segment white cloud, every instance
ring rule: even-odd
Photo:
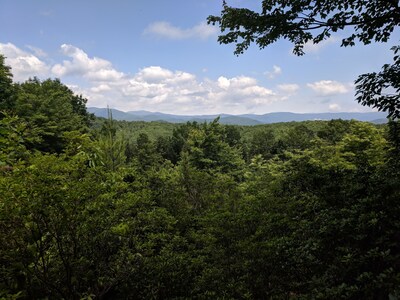
[[[151,83],[158,83],[171,78],[174,76],[173,72],[169,70],[161,68],[160,66],[151,66],[141,69],[139,72],[136,76],[139,80],[144,81]]]
[[[175,75],[171,78],[166,79],[166,83],[171,84],[178,84],[183,87],[185,84],[189,84],[193,83],[196,78],[196,76],[192,74],[185,72],[181,71],[177,71],[173,74]]]
[[[218,81],[218,86],[223,89],[226,90],[228,89],[230,85],[230,81],[226,78],[222,76],[218,78],[217,83]]]
[[[300,88],[301,87],[297,84],[281,84],[277,86],[279,90],[285,93],[289,94],[293,94],[297,92]]]
[[[121,110],[137,110],[141,109],[181,114],[228,113],[237,114],[247,112],[267,112],[272,103],[285,100],[287,95],[280,95],[279,90],[290,89],[283,86],[276,91],[260,85],[255,78],[247,76],[220,77],[216,79],[205,78],[199,79],[193,74],[179,70],[172,70],[157,66],[144,67],[133,74],[126,74],[115,69],[109,61],[96,57],[89,57],[83,50],[71,45],[61,45],[61,53],[68,58],[61,63],[49,65],[39,59],[35,55],[22,50],[12,44],[0,44],[0,51],[8,57],[7,62],[14,68],[12,73],[17,74],[18,79],[25,80],[26,74],[43,78],[43,74],[51,75],[51,72],[58,77],[77,93],[82,95],[88,99],[88,106],[106,107],[108,105]]]
[[[304,46],[303,50],[306,54],[309,53],[317,53],[321,51],[324,48],[330,45],[337,43],[340,40],[336,37],[331,37],[327,39],[322,41],[317,44],[315,44],[311,41],[307,42]]]
[[[121,72],[119,72],[114,69],[99,69],[97,70],[95,69],[88,72],[85,75],[87,78],[93,81],[102,81],[106,82],[111,81],[117,81],[121,79],[124,74]]]
[[[208,79],[198,80],[195,75],[181,71],[173,71],[157,66],[151,66],[139,70],[136,74],[126,77],[118,82],[111,82],[106,85],[97,85],[83,93],[89,100],[89,106],[104,106],[105,98],[112,99],[112,106],[124,110],[146,109],[152,111],[193,114],[206,113],[240,113],[244,111],[259,108],[263,111],[265,107],[276,101],[283,100],[278,94],[267,88],[260,86],[254,78],[243,76],[228,78],[222,76],[215,80]]]
[[[91,58],[82,50],[70,45],[62,45],[62,53],[73,59],[53,66],[52,71],[62,77],[77,75],[86,79],[89,86],[83,89],[74,89],[74,91],[81,93],[88,98],[88,105],[104,107],[108,104],[116,108],[127,110],[145,109],[152,111],[193,114],[204,113],[241,113],[245,111],[258,109],[263,112],[271,103],[285,99],[277,93],[258,84],[256,79],[248,76],[240,76],[229,78],[221,76],[216,80],[206,79],[198,80],[194,74],[178,70],[171,70],[158,66],[149,66],[141,69],[133,75],[124,74],[114,69],[109,61],[99,58]]]
[[[208,92],[207,99],[210,102],[214,101],[214,107],[219,109],[219,112],[224,111],[224,112],[230,109],[236,109],[239,107],[243,110],[252,109],[257,106],[267,106],[276,101],[283,100],[278,94],[271,90],[261,86],[257,82],[254,78],[243,76],[228,78],[221,76],[216,82],[209,80],[204,83]]]
[[[63,44],[61,47],[61,52],[68,57],[72,58],[72,60],[64,60],[62,64],[57,64],[52,67],[52,72],[58,77],[73,75],[79,75],[84,76],[91,80],[96,81],[116,81],[122,79],[123,73],[117,71],[113,68],[111,63],[108,61],[97,57],[89,58],[87,54],[82,50],[78,48],[71,45]]]
[[[144,31],[144,34],[149,35],[159,36],[164,38],[177,40],[182,39],[195,38],[206,39],[217,34],[218,30],[213,26],[209,25],[204,22],[202,22],[195,26],[187,29],[184,29],[174,26],[168,22],[154,22],[147,27]]]
[[[329,105],[329,110],[332,111],[338,111],[342,108],[341,107],[339,104],[335,103]]]
[[[344,84],[336,81],[328,80],[323,80],[316,82],[312,83],[308,83],[307,86],[313,90],[318,94],[324,96],[331,95],[344,94],[349,92],[350,90],[349,85]]]
[[[279,75],[283,74],[282,73],[282,71],[281,67],[274,65],[272,71],[265,72],[265,74],[269,79],[273,79]]]
[[[250,77],[244,76],[240,76],[238,77],[234,77],[228,80],[229,82],[229,87],[234,88],[240,89],[244,89],[248,87],[256,86],[257,83],[256,79]]]
[[[102,93],[100,92],[110,91],[111,89],[111,87],[109,85],[105,84],[101,84],[97,86],[91,88],[90,91],[91,91],[95,93]]]
[[[11,66],[15,81],[23,81],[35,76],[42,78],[49,76],[49,66],[43,61],[33,54],[23,50],[10,43],[4,44],[0,43],[0,53],[6,57],[6,64]]]

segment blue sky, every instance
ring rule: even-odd
[[[0,53],[6,56],[6,63],[12,67],[15,81],[23,81],[35,75],[41,79],[58,78],[76,92],[88,98],[88,106],[104,107],[108,106],[122,110],[145,110],[176,114],[253,113],[261,114],[281,111],[300,112],[371,111],[371,109],[360,106],[354,99],[353,83],[359,74],[379,70],[383,64],[390,62],[392,53],[389,49],[398,42],[400,36],[397,30],[390,43],[346,48],[340,48],[340,42],[345,33],[340,33],[317,45],[306,45],[306,56],[298,57],[292,54],[292,45],[282,40],[263,50],[252,47],[244,54],[238,57],[233,54],[234,45],[219,45],[217,41],[218,28],[205,24],[207,16],[220,13],[222,0],[168,0],[90,0],[83,1],[25,0],[0,0]],[[256,9],[260,1],[231,0],[227,3],[234,6],[252,5]]]

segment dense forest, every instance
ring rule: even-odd
[[[400,295],[400,125],[396,121],[379,126],[364,122],[340,120],[284,123],[254,126],[223,125],[218,122],[175,124],[114,121],[110,112],[108,119],[95,118],[86,111],[86,99],[75,94],[57,79],[41,80],[34,78],[22,83],[13,83],[11,70],[0,57],[0,299],[397,299]]]

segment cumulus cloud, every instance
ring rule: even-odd
[[[71,58],[71,60],[64,60],[62,64],[57,64],[52,67],[52,72],[58,77],[74,75],[79,75],[84,76],[91,80],[96,81],[116,81],[122,79],[123,73],[119,72],[114,69],[109,61],[99,58],[95,57],[91,58],[82,50],[78,48],[71,45],[63,44],[61,47],[62,54]]]
[[[241,76],[230,78],[220,76],[217,81],[207,81],[206,85],[208,92],[207,96],[209,101],[216,101],[216,105],[220,103],[219,111],[225,111],[230,108],[239,107],[249,109],[251,109],[259,105],[264,106],[282,99],[273,91],[257,84],[257,80],[253,78],[245,76]]]
[[[297,86],[283,85],[278,87],[276,91],[260,85],[255,78],[247,76],[235,76],[231,77],[221,76],[215,79],[205,78],[198,78],[193,74],[180,70],[172,70],[158,66],[151,66],[145,67],[132,74],[127,74],[116,70],[110,62],[104,59],[96,57],[91,57],[78,47],[65,44],[61,46],[61,53],[67,58],[63,62],[51,65],[46,63],[33,54],[22,50],[12,44],[0,44],[0,52],[7,56],[7,63],[13,67],[13,72],[19,80],[25,80],[27,75],[43,78],[53,75],[58,77],[77,93],[82,95],[88,99],[88,106],[104,107],[108,105],[124,110],[136,110],[143,109],[162,112],[192,114],[208,113],[213,114],[222,112],[235,114],[258,111],[262,112],[267,111],[272,103],[285,100],[287,95],[282,95],[281,91],[296,90]],[[33,47],[31,51],[36,51]]]
[[[99,93],[107,91],[110,91],[112,88],[107,84],[100,84],[100,85],[92,87],[93,88],[90,88],[91,91],[95,93]]]
[[[328,80],[323,80],[316,82],[312,83],[308,83],[307,86],[313,90],[319,95],[324,96],[331,95],[344,94],[350,91],[349,85],[344,84],[336,81]]]
[[[198,80],[195,75],[185,72],[179,70],[175,71],[163,68],[159,66],[150,66],[140,70],[129,78],[126,78],[118,83],[109,83],[110,90],[106,90],[99,86],[91,89],[88,95],[90,104],[95,106],[95,103],[103,101],[104,95],[113,95],[113,105],[122,109],[129,110],[142,109],[175,113],[186,113],[190,114],[207,113],[240,113],[249,109],[253,109],[257,107],[266,106],[273,102],[281,100],[280,96],[271,90],[261,86],[257,82],[254,78],[243,76],[229,78],[221,76],[216,80],[206,79],[202,80]],[[101,97],[97,99],[96,92]]]
[[[151,83],[158,83],[168,79],[170,79],[175,75],[172,71],[162,68],[159,66],[149,66],[151,67],[144,68],[140,70],[136,76],[137,80],[145,81]]]
[[[168,22],[154,22],[147,27],[144,31],[144,35],[152,35],[169,39],[173,39],[176,40],[194,38],[206,39],[217,34],[218,29],[206,23],[202,22],[195,26],[190,28],[184,29],[174,26]]]
[[[0,53],[6,57],[6,64],[11,66],[15,81],[23,81],[35,76],[40,77],[47,77],[49,74],[49,66],[43,61],[33,54],[23,50],[10,43],[4,44],[0,42]]]

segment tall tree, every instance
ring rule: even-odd
[[[117,136],[117,127],[113,119],[112,114],[112,110],[108,108],[108,117],[103,126],[102,130],[102,135],[99,139],[98,143],[99,157],[101,161],[105,168],[111,171],[115,171],[124,164],[126,160],[125,153],[126,144],[122,136]]]
[[[146,170],[159,164],[162,159],[161,154],[157,153],[155,145],[150,140],[146,133],[140,133],[136,141],[135,153],[134,154],[136,158],[138,167],[143,170]]]
[[[14,111],[21,119],[25,120],[30,128],[33,135],[40,139],[40,143],[33,143],[29,145],[29,148],[37,149],[45,152],[60,153],[65,149],[67,141],[65,137],[66,132],[76,131],[83,132],[87,130],[87,126],[90,121],[90,116],[87,112],[85,106],[86,100],[80,96],[76,96],[71,90],[57,79],[54,80],[48,79],[44,81],[35,78],[27,81],[21,84],[17,85],[17,97]]]
[[[196,168],[202,170],[214,171],[218,170],[218,172],[236,174],[241,173],[243,162],[240,153],[238,149],[230,146],[227,141],[225,127],[219,124],[219,117],[210,123],[205,123],[199,128],[190,131],[183,151],[187,156],[191,165]]]
[[[283,0],[261,0],[261,11],[257,12],[246,8],[235,8],[230,6],[224,1],[221,16],[208,16],[208,23],[218,24],[222,33],[217,40],[223,44],[236,44],[235,54],[240,55],[253,43],[257,44],[261,49],[281,39],[286,39],[294,44],[293,52],[297,55],[304,55],[303,46],[308,42],[318,43],[330,37],[332,33],[350,28],[350,35],[342,39],[342,46],[353,46],[357,41],[365,45],[374,42],[387,42],[394,31],[400,25],[400,8],[398,0],[378,0],[374,1],[362,0],[358,1],[348,0],[295,0],[291,1]],[[357,99],[361,104],[372,106],[384,111],[388,111],[389,117],[400,118],[399,79],[399,58],[395,56],[393,66],[385,65],[380,74],[367,74],[360,76],[357,82]],[[398,97],[382,92],[382,87],[386,90],[394,89]],[[399,50],[395,48],[395,53]]]
[[[15,103],[14,102],[14,88],[13,84],[12,79],[13,76],[11,72],[11,68],[9,66],[5,65],[5,58],[4,56],[0,54],[0,111],[4,110],[8,110],[12,109]],[[1,119],[1,115],[0,113],[0,117]]]

